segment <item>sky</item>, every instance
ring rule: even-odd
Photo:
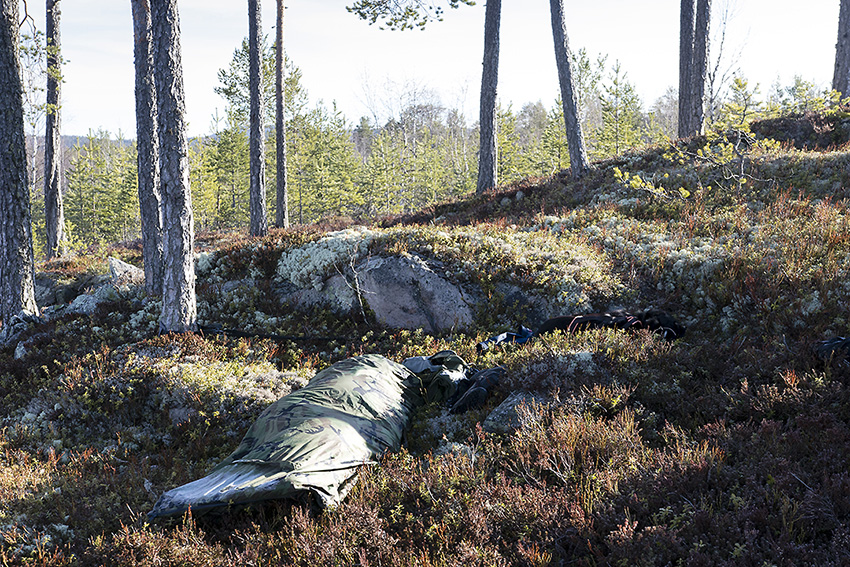
[[[477,120],[483,50],[484,0],[478,0],[477,5],[445,10],[444,21],[430,23],[425,30],[388,31],[360,20],[345,10],[348,0],[286,0],[284,42],[288,56],[303,71],[302,82],[313,103],[335,104],[352,124],[364,116],[383,116],[410,84],[434,92],[444,106],[462,108],[470,123]],[[129,0],[62,0],[61,46],[67,64],[64,70],[62,125],[64,134],[81,135],[97,128],[135,138],[134,83],[132,18]],[[787,86],[797,75],[825,89],[831,85],[838,16],[839,0],[715,0],[712,24],[719,31],[720,11],[729,4],[731,12],[723,53],[734,57],[735,66],[764,96],[776,80]],[[647,107],[677,82],[679,0],[564,0],[570,49],[585,48],[590,56],[607,55],[609,64],[617,60]],[[191,137],[212,132],[214,114],[224,115],[224,101],[214,91],[218,70],[227,66],[248,30],[247,1],[230,0],[179,0],[188,130]],[[548,0],[506,0],[502,1],[501,40],[498,93],[500,104],[519,110],[525,103],[540,101],[550,108],[559,94]],[[273,41],[276,2],[263,1],[263,30]],[[28,12],[39,29],[44,30],[44,2],[28,0]]]

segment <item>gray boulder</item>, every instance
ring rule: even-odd
[[[375,314],[377,320],[388,327],[414,330],[419,328],[434,334],[455,329],[461,330],[469,328],[473,322],[472,299],[467,297],[460,288],[434,272],[424,259],[414,256],[405,257],[371,258],[357,268],[361,296]]]
[[[140,286],[144,285],[145,279],[144,271],[142,269],[124,262],[111,256],[108,260],[109,270],[112,284],[118,287],[131,286]]]
[[[81,277],[71,282],[61,283],[55,278],[48,275],[38,274],[35,279],[34,286],[36,301],[41,309],[51,306],[61,306],[70,302],[88,290],[93,290],[110,281],[110,276],[102,275],[90,275]]]
[[[38,315],[24,312],[22,312],[11,317],[0,331],[0,344],[9,345],[17,342],[22,334],[34,326],[42,322],[42,320]]]
[[[88,315],[92,315],[100,304],[107,301],[115,301],[120,299],[119,290],[126,290],[132,287],[140,287],[144,285],[144,270],[126,263],[114,257],[109,257],[108,262],[110,276],[96,276],[91,282],[88,292],[77,296],[68,306],[66,312],[77,313]]]
[[[43,274],[37,275],[35,279],[35,294],[37,303],[42,309],[52,306],[58,306],[61,311],[66,311],[60,307],[67,304],[67,311],[74,313],[92,314],[99,303],[104,301],[117,299],[115,288],[125,290],[131,287],[139,287],[144,286],[144,271],[111,256],[108,260],[109,275],[85,275],[67,283],[59,283],[54,276]]]
[[[321,290],[312,287],[300,289],[289,290],[281,294],[284,301],[301,309],[307,309],[317,307],[328,307],[335,313],[339,315],[348,315],[360,307],[352,285],[344,276],[337,274],[324,281]]]
[[[546,404],[548,400],[541,395],[528,392],[513,392],[498,406],[491,412],[482,424],[482,428],[486,431],[491,433],[506,434],[510,433],[520,428],[522,423],[518,408],[523,405],[529,407],[533,404]]]
[[[65,312],[70,313],[82,314],[92,316],[100,304],[107,301],[113,301],[119,299],[116,288],[110,285],[102,285],[89,294],[83,294],[76,297],[67,307]]]

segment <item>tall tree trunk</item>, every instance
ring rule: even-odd
[[[705,88],[707,76],[707,67],[709,44],[709,31],[711,0],[697,0],[695,19],[693,57],[692,90],[692,126],[694,134],[702,134],[704,130],[705,114],[704,110]]]
[[[61,74],[60,0],[46,0],[47,79],[44,160],[44,195],[46,238],[46,256],[48,260],[55,257],[62,256],[66,253],[65,222],[62,194],[62,175],[60,118]]]
[[[573,83],[568,40],[566,28],[563,0],[550,0],[550,6],[555,54],[562,100],[567,140],[570,157],[571,174],[574,179],[579,179],[589,170],[590,166],[587,155],[579,117],[577,99]]]
[[[250,141],[249,145],[250,157],[250,191],[249,195],[250,215],[250,235],[255,236],[264,236],[268,234],[267,210],[265,196],[266,192],[265,181],[265,135],[263,122],[262,59],[262,39],[261,4],[260,0],[248,0],[249,24],[249,79],[250,101]]]
[[[711,5],[711,0],[682,0],[680,18],[680,65],[678,135],[682,138],[702,134],[704,127],[704,106],[709,40],[709,29]]]
[[[164,265],[162,311],[160,322],[160,332],[186,332],[195,330],[197,315],[193,253],[194,233],[188,162],[188,147],[185,132],[185,101],[181,57],[179,17],[176,0],[151,0],[151,13],[159,146],[160,182],[163,207],[164,238],[163,243],[163,261]]]
[[[478,167],[477,194],[496,187],[497,182],[496,141],[496,105],[498,78],[499,39],[501,0],[487,0],[485,14],[484,50],[480,104],[480,118],[479,123],[480,143]]]
[[[276,226],[280,228],[288,228],[290,223],[287,190],[286,136],[285,121],[285,91],[283,77],[285,55],[283,39],[284,21],[284,0],[277,0],[276,39],[276,59],[275,66],[276,110]]]
[[[844,97],[850,96],[850,0],[841,0],[840,4],[838,30],[838,37],[836,47],[836,51],[834,73],[832,84],[832,88],[840,93]]]
[[[157,107],[153,66],[151,8],[148,0],[131,0],[134,26],[135,85],[137,140],[138,189],[146,292],[151,298],[162,294],[163,273],[163,237],[162,198],[159,185],[159,148],[157,128]]]
[[[19,23],[18,0],[0,0],[0,80],[0,138],[3,142],[0,146],[0,320],[3,326],[0,333],[5,333],[12,317],[23,314],[39,314],[34,294],[34,263],[32,242],[30,200],[27,178],[27,162],[23,112],[23,92],[20,72],[18,27]]]
[[[681,0],[680,15],[680,34],[678,112],[678,137],[683,138],[692,135],[694,129],[691,122],[692,96],[693,57],[694,35],[694,6],[695,0]]]

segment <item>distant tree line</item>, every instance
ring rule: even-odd
[[[311,106],[298,66],[287,60],[285,78],[290,215],[293,223],[310,223],[331,215],[365,218],[416,210],[439,201],[475,192],[477,176],[478,129],[458,108],[444,105],[436,94],[416,84],[403,85],[398,92],[386,92],[382,106],[395,109],[386,118],[363,117],[354,125],[336,109],[320,103]],[[250,183],[247,89],[241,88],[248,48],[247,40],[235,53],[231,64],[220,72],[218,92],[227,100],[226,116],[214,120],[210,134],[189,140],[190,181],[196,231],[243,229],[250,223],[249,193]],[[65,198],[65,212],[71,246],[87,246],[140,238],[141,226],[137,193],[137,143],[113,138],[105,131],[91,132],[72,149]],[[587,150],[591,160],[604,159],[640,146],[677,137],[677,96],[672,89],[646,109],[618,61],[608,65],[606,57],[591,58],[583,49],[573,54],[580,114],[586,133]],[[571,166],[561,102],[558,97],[547,104],[537,101],[518,108],[497,106],[497,176],[503,183],[551,175]],[[790,86],[773,85],[765,98],[739,76],[709,123],[734,125],[784,113],[824,109],[837,103],[834,96],[797,76]],[[275,129],[267,127],[265,161],[269,185],[276,184]],[[34,215],[37,253],[45,251],[41,231],[44,216]],[[277,194],[271,191],[266,194],[268,223],[273,226]],[[274,48],[265,48],[264,65],[271,70],[275,64]],[[35,194],[34,211],[42,209],[42,195]],[[273,98],[274,84],[268,80],[264,88]]]

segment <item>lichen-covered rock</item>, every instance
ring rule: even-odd
[[[89,294],[83,294],[76,297],[68,306],[66,312],[88,315],[93,315],[99,304],[109,301],[116,301],[120,298],[114,286],[105,283]]]
[[[520,416],[518,409],[521,405],[530,406],[535,403],[542,404],[547,400],[541,395],[528,392],[513,392],[498,406],[491,412],[482,424],[484,430],[491,433],[507,434],[517,429],[522,425]]]
[[[341,315],[348,314],[358,308],[359,304],[353,285],[342,275],[337,274],[324,281],[321,290],[312,287],[283,291],[280,295],[282,300],[301,309],[307,309],[315,307],[328,307],[335,313]]]
[[[359,225],[342,231],[330,233],[318,240],[287,251],[280,258],[277,269],[278,281],[291,283],[299,288],[313,287],[320,292],[326,279],[334,270],[355,264],[360,257],[365,254],[374,236],[373,232]]]
[[[0,329],[0,343],[7,345],[15,343],[19,339],[22,334],[42,321],[38,315],[27,313],[20,313],[10,318],[3,329]]]
[[[414,256],[405,257],[372,258],[358,268],[358,278],[361,295],[380,322],[388,327],[406,329],[421,329],[434,334],[454,329],[462,330],[469,328],[473,321],[472,298],[468,298],[461,289],[434,272],[424,259]]]
[[[108,260],[109,270],[112,284],[119,287],[128,286],[139,286],[144,285],[145,277],[144,272],[142,269],[122,261],[111,256]]]

